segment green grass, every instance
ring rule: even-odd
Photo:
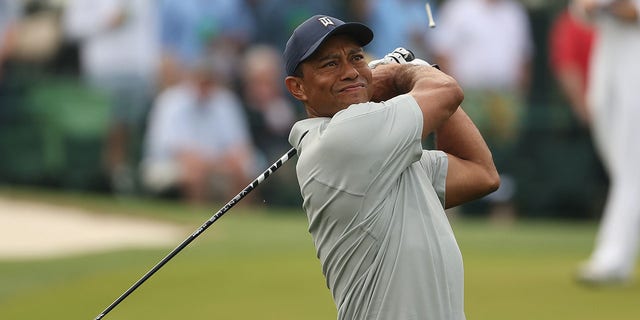
[[[283,215],[279,209],[238,207],[222,218],[104,318],[111,319],[335,319],[336,313],[330,294],[324,283],[302,212],[296,210]],[[637,319],[637,301],[640,296],[640,286],[636,284],[623,288],[585,288],[574,283],[572,278],[576,265],[587,256],[591,247],[596,227],[594,223],[544,222],[520,222],[510,227],[498,227],[482,221],[458,219],[453,224],[465,260],[466,284],[466,318],[478,320],[577,319],[585,320],[608,319],[625,320]],[[92,319],[169,252],[173,247],[153,250],[129,250],[56,259],[18,262],[0,261],[0,319]],[[181,223],[194,230],[216,210],[196,209],[169,202],[140,199],[114,200],[108,197],[79,194],[62,194],[29,190],[25,192],[0,190],[0,194],[20,198],[36,198],[60,204],[72,204],[98,212],[159,217]]]
[[[539,222],[522,222],[510,228],[497,228],[487,224],[462,222],[455,225],[456,233],[465,260],[466,302],[468,319],[517,319],[521,320],[536,319],[566,319],[599,320],[608,319],[625,320],[638,319],[637,299],[640,295],[640,286],[636,284],[623,288],[588,288],[576,284],[573,277],[578,264],[589,255],[596,230],[594,224]]]

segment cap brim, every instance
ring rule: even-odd
[[[332,30],[313,44],[308,50],[300,59],[300,63],[309,58],[324,42],[328,37],[335,35],[343,34],[348,35],[358,42],[360,46],[364,46],[371,42],[373,38],[373,32],[370,28],[363,24],[355,22],[343,23],[345,24],[340,25]]]

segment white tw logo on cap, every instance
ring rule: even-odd
[[[329,26],[330,25],[334,25],[334,22],[328,17],[322,17],[318,19],[323,25],[325,27]]]

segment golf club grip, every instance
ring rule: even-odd
[[[201,234],[212,224],[267,178],[287,161],[294,156],[297,152],[295,148],[291,148],[290,150],[274,163],[224,206],[180,244],[168,254],[150,270],[135,283],[101,313],[94,320],[99,320],[112,310],[148,279],[183,249]]]

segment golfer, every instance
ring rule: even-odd
[[[287,75],[285,82],[289,92],[304,105],[309,118],[295,123],[288,141],[300,152],[296,170],[311,233],[326,280],[338,310],[338,319],[423,320],[465,319],[463,301],[463,267],[461,254],[443,209],[478,198],[497,189],[499,180],[489,149],[474,125],[459,106],[463,99],[463,93],[455,80],[431,66],[393,63],[379,64],[372,70],[368,65],[363,47],[373,39],[373,32],[361,23],[346,23],[330,16],[313,16],[297,27],[287,43],[284,53]],[[422,141],[431,133],[435,133],[437,150],[422,150]]]

